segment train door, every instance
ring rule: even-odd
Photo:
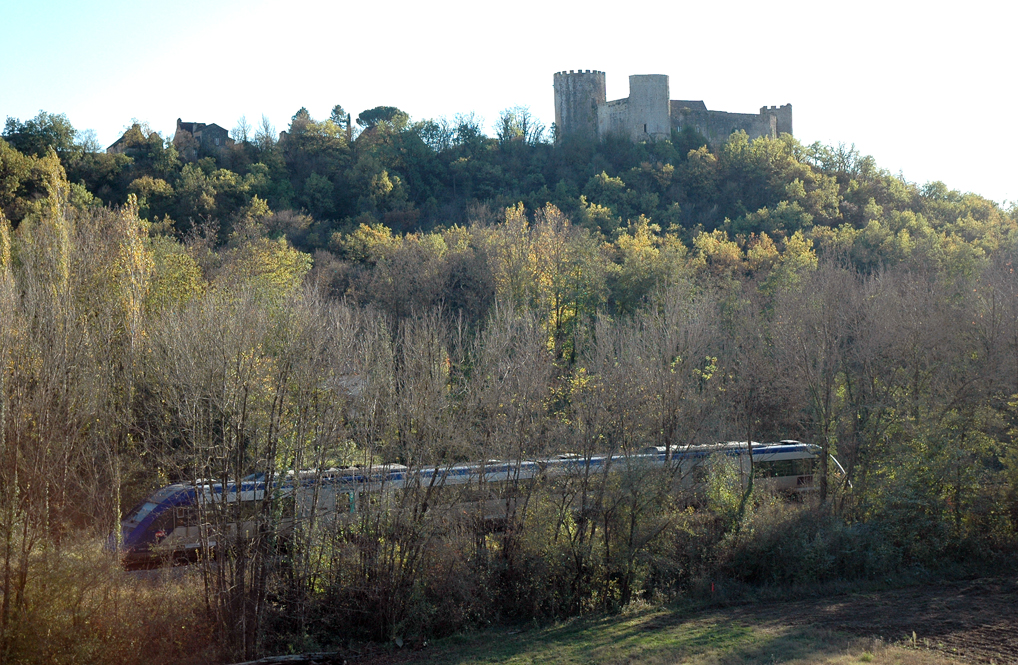
[[[151,547],[157,547],[163,544],[171,535],[174,529],[173,520],[173,513],[172,509],[164,509],[146,529],[146,536],[145,540],[151,543]]]

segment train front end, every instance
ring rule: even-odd
[[[159,565],[174,553],[165,541],[174,531],[174,513],[179,508],[192,505],[194,500],[194,488],[186,485],[178,484],[165,487],[155,492],[140,503],[125,516],[121,523],[121,537],[120,548],[122,563],[128,568],[141,568]],[[115,549],[116,545],[114,535],[110,535],[109,549]]]

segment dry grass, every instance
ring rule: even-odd
[[[162,665],[188,665],[215,661],[214,640],[204,613],[201,583],[191,573],[177,569],[142,574],[125,572],[94,544],[80,544],[38,554],[32,561],[23,610],[15,619],[6,644],[7,651],[0,658],[6,665],[45,663],[49,664],[96,663],[119,665],[158,663]]]

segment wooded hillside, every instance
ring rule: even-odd
[[[746,585],[948,575],[971,566],[1008,570],[1018,549],[1018,212],[934,182],[918,188],[849,149],[735,135],[715,151],[687,133],[660,143],[552,144],[523,108],[507,112],[493,138],[471,120],[413,122],[395,108],[362,113],[352,142],[340,107],[326,121],[299,111],[281,141],[271,127],[237,129],[235,145],[188,162],[162,137],[136,125],[128,154],[96,153],[60,115],[8,121],[0,147],[0,653],[4,662],[89,661],[140,662],[130,631],[151,631],[144,657],[179,662],[292,650],[348,639],[444,634],[491,622],[542,619],[697,593],[719,580]],[[709,469],[706,498],[693,507],[656,474],[583,477],[568,485],[529,486],[501,532],[450,531],[431,516],[427,486],[407,491],[399,509],[341,525],[312,524],[284,549],[271,536],[230,544],[195,586],[177,585],[177,615],[132,588],[100,549],[126,510],[160,486],[177,480],[228,479],[368,461],[417,467],[491,459],[520,460],[568,452],[585,456],[716,442],[798,439],[822,446],[815,499],[793,505],[759,494],[720,460]],[[829,452],[844,464],[845,476],[827,465]]]

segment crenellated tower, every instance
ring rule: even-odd
[[[605,75],[604,71],[588,70],[571,70],[554,73],[555,122],[558,140],[570,136],[574,136],[594,139],[598,138],[598,108],[606,103],[606,92]]]
[[[786,104],[779,107],[778,106],[762,107],[760,111],[761,115],[767,114],[775,116],[776,121],[776,131],[777,135],[784,133],[793,134],[792,127],[792,104]]]

